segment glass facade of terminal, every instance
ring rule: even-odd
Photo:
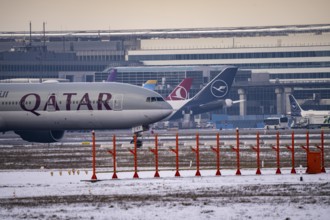
[[[134,61],[149,60],[201,60],[224,59],[254,59],[277,58],[293,58],[298,57],[296,58],[309,57],[330,57],[330,51],[297,51],[295,52],[265,52],[243,53],[245,52],[239,53],[211,53],[207,54],[203,53],[199,54],[166,54],[144,55],[130,55],[128,59]]]
[[[228,59],[241,59],[241,63],[233,62],[224,63],[224,65],[234,65],[242,69],[303,69],[322,68],[326,68],[330,67],[330,51],[317,51],[321,54],[310,52],[303,52],[273,53],[254,53],[250,54],[242,53],[228,54],[232,56],[221,56],[225,54],[198,54],[173,55],[130,55],[129,60],[136,61],[138,60],[142,62],[145,61],[154,61],[156,60],[161,61],[168,60],[177,61],[179,60],[184,61],[195,60],[202,63],[204,59],[210,60],[215,59],[221,59],[222,61]],[[281,74],[274,73],[270,75],[270,79],[289,79],[324,78],[330,78],[330,72],[318,72],[312,71],[309,73],[305,71],[303,73],[299,72],[295,73]],[[303,57],[318,58],[322,57],[329,58],[329,61],[316,61],[310,62],[295,60],[291,61],[284,58],[302,58]],[[266,58],[283,58],[281,61],[277,60],[273,62],[265,62],[262,60]],[[259,62],[255,62],[251,63],[244,61],[245,57],[247,59],[258,59]],[[259,57],[260,54],[264,54],[266,57]],[[293,56],[284,56],[282,57],[278,55],[291,55]]]
[[[47,64],[16,64],[9,64],[1,65],[0,67],[0,71],[7,72],[21,72],[21,71],[34,73],[37,72],[54,72],[56,73],[62,71],[101,71],[103,70],[107,67],[107,63],[103,64],[97,64],[89,63],[91,64],[83,63],[79,64],[74,62],[59,62],[56,64],[57,63]]]

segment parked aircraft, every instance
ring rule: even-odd
[[[171,101],[178,100],[185,100],[189,98],[189,92],[192,84],[193,78],[186,78],[182,80],[179,85],[175,87],[173,91],[167,96],[165,100],[173,100]]]
[[[157,80],[147,80],[142,86],[147,89],[154,91],[157,83]]]
[[[305,127],[309,128],[316,127],[321,127],[325,125],[328,126],[330,125],[330,111],[307,110],[303,110],[293,95],[289,95],[290,106],[291,112],[290,111],[291,116],[296,118],[292,127]]]
[[[228,95],[235,76],[237,72],[237,68],[229,66],[226,67],[213,79],[201,90],[196,94],[193,98],[185,100],[168,100],[167,102],[172,106],[174,110],[172,114],[165,119],[165,121],[174,120],[178,119],[183,117],[183,115],[188,113],[192,115],[200,114],[207,112],[227,106],[227,107],[231,106],[234,102],[230,99],[226,99]],[[243,101],[244,100],[239,100],[235,102]]]
[[[58,141],[63,137],[65,130],[100,129],[118,129],[135,128],[134,132],[140,132],[151,124],[163,119],[172,113],[172,108],[158,93],[141,87],[123,83],[35,83],[31,84],[0,84],[0,132],[13,131],[19,135],[26,141],[48,143]]]
[[[115,69],[109,69],[105,71],[109,73],[107,80],[107,82],[116,82],[117,72],[117,70]]]

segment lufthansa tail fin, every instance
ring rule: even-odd
[[[290,106],[291,112],[291,116],[302,116],[301,113],[303,111],[300,106],[296,100],[293,95],[289,95]]]
[[[200,91],[193,97],[193,102],[197,102],[201,105],[207,103],[209,103],[220,100],[225,100],[228,95],[234,79],[237,72],[237,67],[231,67],[231,66],[225,68]]]
[[[201,90],[192,98],[187,100],[175,101],[170,100],[168,101],[172,106],[175,111],[166,120],[173,120],[177,119],[182,118],[182,115],[188,112],[195,115],[211,111],[218,108],[222,107],[228,95],[233,82],[235,76],[237,72],[237,67],[227,66],[213,79]]]
[[[143,87],[150,90],[154,91],[157,83],[157,80],[147,80],[146,83],[143,84]]]
[[[166,98],[166,100],[185,100],[189,98],[188,95],[192,84],[193,78],[184,78],[179,85],[175,87],[175,88]]]

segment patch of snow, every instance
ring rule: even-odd
[[[275,175],[275,169],[261,169],[262,175],[255,175],[255,169],[242,169],[242,176],[235,176],[236,170],[221,170],[221,176],[215,176],[215,170],[201,170],[201,177],[195,177],[195,170],[180,170],[181,177],[174,177],[175,171],[159,171],[161,178],[153,178],[154,171],[138,171],[139,179],[133,179],[133,172],[123,172],[117,173],[119,179],[113,181],[111,173],[97,173],[98,182],[93,183],[89,181],[92,175],[91,170],[87,174],[80,170],[80,175],[64,172],[49,170],[0,170],[0,219],[34,218],[41,219],[169,219],[320,219],[327,219],[330,211],[330,175],[326,173],[310,175],[304,173],[302,182],[299,174],[290,174],[290,169],[282,169],[282,175]]]

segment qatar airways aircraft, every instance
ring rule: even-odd
[[[140,132],[151,124],[161,120],[165,118],[171,114],[173,109],[158,93],[141,87],[123,83],[58,83],[52,82],[21,84],[15,84],[7,83],[0,84],[0,132],[13,131],[19,135],[26,141],[46,143],[55,142],[59,140],[63,137],[65,130],[96,129],[119,129],[134,128],[134,132]]]

